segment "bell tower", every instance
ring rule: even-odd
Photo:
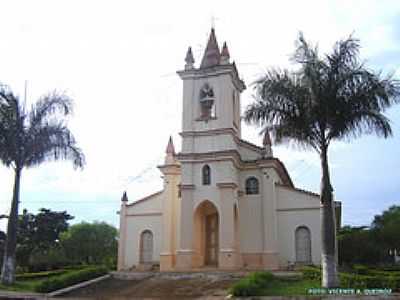
[[[177,158],[181,167],[181,182],[180,186],[181,196],[178,218],[176,259],[176,268],[182,270],[203,266],[211,261],[216,264],[222,269],[234,269],[237,265],[238,259],[237,236],[231,228],[235,228],[235,203],[237,203],[239,180],[239,172],[235,163],[239,155],[238,150],[241,136],[240,113],[240,94],[245,88],[245,84],[239,77],[235,63],[230,61],[230,55],[227,44],[224,42],[222,49],[219,48],[214,29],[212,29],[199,67],[194,66],[195,61],[190,46],[186,54],[184,70],[177,72],[183,81],[182,149]],[[199,216],[203,214],[209,216],[212,210],[213,216],[208,220],[214,220],[207,225],[202,223],[205,218]],[[202,233],[206,231],[216,233],[212,234]],[[203,211],[200,207],[209,207]],[[210,228],[205,231],[200,228]]]
[[[183,81],[183,101],[182,134],[183,138],[182,153],[202,152],[203,150],[193,146],[195,136],[201,136],[225,133],[241,138],[240,111],[240,94],[245,88],[245,84],[239,77],[235,62],[230,63],[230,55],[226,41],[223,45],[222,49],[219,48],[214,28],[212,28],[204,54],[199,67],[194,66],[195,61],[190,46],[188,49],[185,60],[186,64],[184,70],[177,72]],[[216,148],[207,150],[218,151],[226,150],[228,149]]]

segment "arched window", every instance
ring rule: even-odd
[[[150,230],[146,230],[141,233],[140,240],[140,262],[145,264],[146,263],[151,263],[153,260],[153,235],[151,231]]]
[[[206,83],[202,88],[201,88],[199,97],[201,110],[201,116],[199,116],[203,119],[208,119],[212,117],[214,117],[214,107],[215,99],[214,92],[210,85]]]
[[[245,186],[246,190],[246,194],[250,195],[255,194],[259,194],[259,182],[257,178],[253,177],[249,177],[246,181]]]
[[[208,165],[204,165],[202,169],[202,181],[203,185],[210,185],[211,183],[211,170],[209,166]]]
[[[296,229],[295,236],[295,246],[296,258],[296,262],[302,264],[310,264],[312,260],[311,257],[311,234],[309,229],[305,226],[301,226]]]

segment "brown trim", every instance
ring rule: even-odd
[[[216,116],[213,116],[209,117],[199,117],[194,120],[197,121],[202,121],[209,122],[207,121],[217,120],[217,117]]]
[[[235,135],[236,133],[234,129],[230,128],[223,128],[219,129],[214,129],[198,131],[184,131],[179,133],[182,137],[189,136],[206,136],[215,135],[230,134]]]
[[[239,186],[236,183],[232,182],[222,182],[215,184],[220,188],[236,188]]]
[[[322,208],[318,207],[304,207],[302,208],[284,208],[276,209],[276,211],[281,212],[286,212],[295,211],[312,210],[319,210]]]
[[[309,191],[293,187],[288,187],[288,186],[277,183],[274,184],[277,186],[278,186],[288,189],[298,192],[299,192],[310,195],[310,196],[314,196],[319,198],[320,196],[319,194]]]
[[[160,190],[162,191],[159,191],[150,195],[140,199],[130,204],[125,205],[131,207],[139,203],[149,200],[153,197],[158,195],[162,193],[165,190]]]
[[[179,186],[181,190],[191,190],[195,189],[195,185],[193,184],[180,184],[177,186]]]
[[[163,214],[160,212],[149,212],[147,213],[139,213],[127,214],[125,215],[129,217],[144,216],[160,216]]]

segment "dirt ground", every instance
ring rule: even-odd
[[[132,300],[137,299],[161,299],[165,300],[180,299],[205,299],[209,298],[216,299],[223,299],[226,297],[228,288],[239,279],[232,278],[228,279],[212,278],[165,278],[154,277],[142,280],[130,280],[108,279],[92,285],[88,287],[77,290],[57,298],[70,299],[91,299],[124,300],[128,299]]]

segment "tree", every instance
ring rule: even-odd
[[[117,232],[116,228],[104,222],[98,223],[99,222],[89,223],[83,222],[79,224],[72,225],[67,232],[64,232],[61,236],[61,243],[66,253],[68,258],[78,263],[91,264],[112,264],[116,262],[117,244]]]
[[[35,167],[48,160],[71,159],[75,167],[84,167],[84,155],[77,145],[74,137],[66,125],[66,117],[72,113],[72,99],[62,93],[54,92],[41,97],[29,110],[7,85],[0,85],[0,160],[7,167],[11,167],[14,171],[15,175],[13,193],[7,231],[7,236],[1,278],[3,284],[12,284],[15,280],[15,253],[17,237],[19,196],[21,175],[23,168]]]
[[[59,246],[60,234],[68,229],[69,226],[68,221],[74,219],[65,211],[57,212],[49,209],[41,208],[37,214],[28,213],[26,209],[23,210],[23,214],[19,216],[16,252],[17,263],[21,267],[32,267],[32,254],[46,256],[50,250],[53,250]]]
[[[312,47],[300,33],[292,60],[299,66],[299,70],[291,71],[284,69],[271,69],[255,83],[256,90],[255,101],[246,108],[245,115],[245,120],[249,123],[261,126],[263,133],[271,132],[276,143],[292,141],[300,147],[317,151],[320,157],[322,174],[320,196],[322,208],[321,214],[322,266],[323,271],[322,282],[322,287],[333,287],[338,286],[337,268],[335,258],[336,246],[335,227],[332,191],[328,161],[328,149],[331,142],[335,140],[349,140],[364,134],[374,133],[379,136],[387,137],[392,134],[389,120],[383,113],[386,108],[399,101],[400,90],[399,83],[390,76],[384,78],[378,73],[374,73],[366,68],[358,59],[359,49],[359,41],[351,37],[337,42],[334,46],[332,53],[320,56],[316,47]]]
[[[376,215],[372,223],[372,232],[377,242],[384,251],[386,255],[389,253],[389,250],[397,249],[400,253],[400,206],[393,205],[383,212],[382,215]]]
[[[339,263],[343,266],[343,265],[350,266],[356,264],[360,264],[375,265],[379,264],[382,260],[382,252],[379,245],[374,238],[371,232],[367,226],[355,227],[345,226],[339,230],[338,237]]]

